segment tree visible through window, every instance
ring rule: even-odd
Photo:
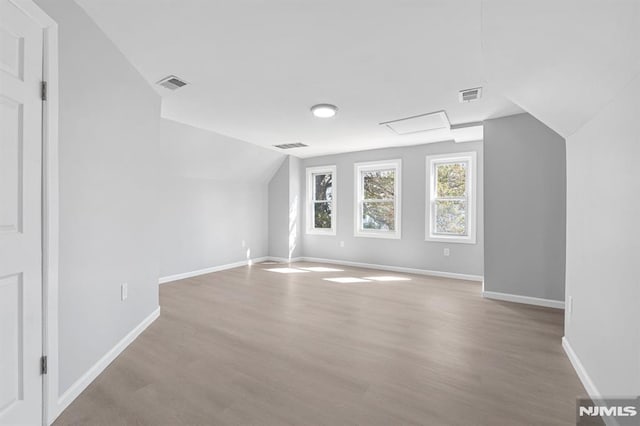
[[[314,228],[319,229],[330,229],[332,226],[332,184],[333,176],[330,172],[323,174],[313,174],[314,182],[314,208],[313,212],[314,220]]]
[[[394,204],[395,184],[395,170],[392,169],[388,170],[379,170],[363,172],[364,196],[362,207],[362,225],[364,229],[375,229],[389,231],[395,230],[395,208]]]
[[[456,163],[450,163],[436,164],[436,179],[435,216],[435,233],[448,234],[467,236],[467,200],[466,175],[468,166],[468,162],[458,162]]]
[[[335,217],[336,203],[335,180],[336,170],[335,166],[326,166],[324,167],[317,167],[307,168],[307,233],[324,234],[335,235]]]
[[[357,215],[356,220],[357,224],[355,235],[360,236],[368,236],[388,238],[400,238],[399,221],[399,202],[400,160],[391,160],[391,161],[368,163],[356,163],[356,191],[357,195],[356,206]]]
[[[456,154],[427,157],[427,166],[429,170],[429,204],[428,208],[429,218],[427,240],[439,240],[455,242],[475,242],[475,199],[475,183],[473,177],[475,165],[475,153]]]

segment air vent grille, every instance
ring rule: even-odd
[[[308,145],[301,143],[288,143],[290,144],[285,144],[273,145],[276,147],[282,149],[289,149],[296,148],[307,147]]]
[[[459,91],[459,101],[463,103],[465,102],[469,102],[477,100],[481,97],[482,93],[482,89],[483,88],[479,87],[477,88],[467,89]]]
[[[170,90],[175,90],[180,88],[188,84],[187,82],[173,75],[166,77],[161,80],[157,82],[157,84]]]

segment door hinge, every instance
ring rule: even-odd
[[[47,83],[46,81],[42,81],[41,84],[41,99],[42,101],[46,101],[47,99]]]
[[[46,376],[48,367],[47,364],[47,356],[42,356],[41,359],[41,374]]]

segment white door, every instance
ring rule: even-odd
[[[34,21],[8,0],[0,0],[0,425],[37,425],[42,423],[42,378],[40,370],[40,360],[42,353],[42,276],[41,205],[42,105],[40,90],[42,77],[43,31]]]

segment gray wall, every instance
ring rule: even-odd
[[[60,233],[59,296],[59,388],[62,393],[79,378],[119,341],[158,307],[158,223],[158,131],[160,116],[160,98],[88,16],[72,0],[37,0],[38,4],[59,24],[60,119],[59,124]],[[120,285],[126,281],[129,287],[128,301],[120,302]]]
[[[300,179],[301,161],[298,157],[287,156],[269,183],[269,256],[285,259],[291,259],[302,255],[302,240],[300,219],[302,204],[300,200],[301,194],[301,184]]]
[[[289,234],[289,191],[290,187],[289,174],[289,167],[290,157],[286,157],[268,184],[268,238],[269,256],[284,258],[288,258]]]
[[[564,300],[566,175],[565,142],[563,138],[528,113],[484,121],[485,216],[485,275],[484,290],[560,301]]]
[[[161,207],[158,212],[162,219],[160,253],[160,276],[165,277],[264,256],[268,255],[267,184],[284,156],[276,152],[211,132],[168,120],[162,118],[160,128],[160,147],[162,167],[161,194]]]
[[[637,225],[640,215],[640,169],[637,164],[640,157],[640,75],[589,122],[567,140],[567,262],[566,289],[567,299],[573,297],[573,312],[565,311],[565,335],[600,394],[612,396],[634,396],[640,394],[640,280],[638,276],[638,263],[640,259],[640,229]]]
[[[345,154],[304,159],[298,178],[304,183],[305,167],[336,164],[337,168],[337,236],[313,235],[305,234],[305,214],[300,215],[303,235],[303,256],[311,257],[404,267],[446,272],[476,275],[483,275],[483,147],[481,142],[463,143],[446,142],[407,147],[354,152]],[[426,155],[468,151],[476,151],[478,156],[477,207],[477,244],[462,244],[425,241],[426,167]],[[354,162],[402,158],[402,238],[398,240],[354,237]],[[306,200],[305,185],[302,185],[301,200]],[[450,256],[445,257],[442,250],[446,247],[450,248]],[[344,247],[340,247],[340,241],[344,241]]]
[[[302,235],[303,231],[302,222],[304,203],[304,195],[303,190],[304,186],[304,169],[302,166],[302,160],[296,157],[290,157],[289,166],[289,172],[290,176],[289,183],[289,228],[290,232],[289,239],[289,252],[292,259],[303,255],[303,246]]]

